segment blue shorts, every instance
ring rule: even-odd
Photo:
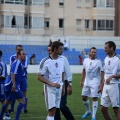
[[[4,83],[0,83],[0,101],[4,101],[5,99],[5,90]]]
[[[9,91],[8,92],[7,90],[5,95],[7,96],[5,96],[7,100],[13,101],[11,100],[16,99],[24,98],[24,97],[21,90],[13,92]]]
[[[26,92],[27,90],[28,85],[27,82],[27,78],[20,83],[20,88],[22,92]]]

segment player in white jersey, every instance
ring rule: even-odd
[[[54,117],[55,113],[57,107],[58,109],[60,105],[61,95],[63,90],[63,95],[65,91],[64,90],[64,64],[59,57],[60,54],[63,48],[63,43],[59,42],[60,41],[55,41],[54,43],[53,41],[52,48],[52,52],[50,56],[46,58],[45,58],[40,62],[40,66],[38,74],[38,80],[44,83],[44,90],[46,105],[48,112],[47,120],[54,120]]]
[[[98,90],[100,83],[100,79],[103,79],[103,69],[102,62],[98,59],[96,57],[96,52],[97,52],[95,47],[93,47],[90,49],[89,58],[85,58],[84,63],[83,61],[83,66],[82,77],[80,83],[81,88],[82,86],[82,97],[83,103],[84,103],[86,108],[86,112],[82,117],[83,119],[87,117],[92,114],[92,119],[90,120],[96,120],[96,114],[98,106]],[[93,102],[92,107],[92,112],[90,108],[90,104],[89,102],[88,97],[92,97]]]
[[[101,87],[99,91],[102,91],[101,104],[101,111],[105,119],[106,120],[112,120],[112,119],[109,113],[108,112],[108,108],[111,104],[112,105],[116,118],[116,120],[120,120],[120,108],[119,110],[120,104],[120,80],[119,82],[120,78],[120,59],[118,55],[116,55],[115,50],[116,50],[116,46],[114,42],[113,41],[109,41],[105,43],[105,52],[106,52],[108,56],[105,58],[104,63],[104,77],[103,84],[101,84]]]

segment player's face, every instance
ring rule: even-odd
[[[89,54],[91,59],[95,59],[96,57],[96,49],[91,49],[90,53]]]
[[[24,61],[26,59],[26,55],[25,51],[21,51],[20,58],[21,61]]]
[[[18,52],[22,50],[23,50],[23,48],[18,46],[16,50],[16,52]]]
[[[106,54],[110,55],[113,51],[113,47],[111,48],[110,49],[109,44],[106,44],[105,46],[105,50]]]
[[[48,53],[50,56],[51,52],[52,54],[51,47],[48,47]]]
[[[60,55],[62,54],[63,50],[63,46],[59,46],[57,50],[57,54]]]

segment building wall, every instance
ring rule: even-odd
[[[92,7],[94,6],[94,0],[64,0],[63,5],[59,5],[60,1],[61,0],[49,0],[49,4],[48,5],[44,5],[44,0],[38,5],[25,5],[5,3],[0,4],[0,33],[3,34],[28,34],[32,35],[49,36],[53,35],[64,36],[114,36],[114,29],[110,30],[106,30],[106,28],[98,28],[98,23],[100,23],[101,25],[99,26],[103,27],[102,26],[102,19],[104,23],[104,27],[105,27],[108,21],[109,20],[113,21],[113,29],[114,27],[114,21],[115,13],[114,4],[113,7],[106,7],[106,0],[102,0],[103,4],[99,3],[100,0],[97,0],[97,2],[96,7]],[[7,26],[6,28],[5,23],[5,16],[11,16],[8,21],[12,20],[13,15],[14,16],[21,16],[21,19],[23,19],[23,23],[19,22],[19,23],[20,24],[15,27]],[[45,24],[45,19],[47,19],[49,24],[46,28]],[[59,19],[63,20],[63,23],[59,23]],[[97,26],[93,31],[93,24]],[[63,24],[63,27],[60,27],[59,24],[61,25]],[[95,24],[92,22],[96,20]],[[25,16],[26,18],[26,23],[25,20]],[[24,24],[27,23],[26,25]],[[22,26],[20,25],[23,24]]]

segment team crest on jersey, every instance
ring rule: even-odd
[[[55,66],[58,67],[58,63],[56,62]]]

